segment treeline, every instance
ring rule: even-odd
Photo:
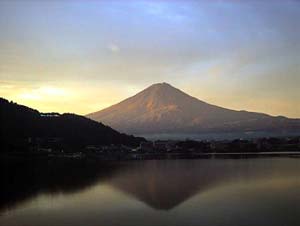
[[[30,147],[31,143],[38,139],[40,140],[52,138],[56,140],[58,144],[64,149],[69,151],[81,149],[87,145],[98,145],[121,144],[132,146],[138,146],[140,142],[146,140],[143,138],[135,137],[120,133],[107,126],[84,117],[77,115],[68,113],[64,114],[52,113],[47,114],[38,112],[39,111],[5,100],[7,99],[0,98],[0,137],[1,151],[12,151],[18,149],[24,149],[24,151]]]

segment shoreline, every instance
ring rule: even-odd
[[[279,152],[236,152],[220,153],[222,152],[214,153],[144,153],[134,154],[130,153],[123,155],[116,154],[102,155],[92,155],[84,154],[80,156],[76,155],[69,154],[65,155],[45,155],[29,154],[25,155],[22,153],[4,153],[0,155],[0,161],[12,161],[33,160],[31,161],[40,160],[54,161],[65,160],[76,160],[99,161],[108,161],[145,160],[155,160],[190,159],[225,159],[248,158],[254,158],[277,157],[287,157],[300,158],[300,152],[284,152]]]

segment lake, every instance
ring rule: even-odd
[[[6,162],[1,165],[1,178],[0,225],[6,226],[15,225],[33,226],[38,225],[58,226],[63,225],[126,225],[130,226],[181,225],[273,225],[300,225],[300,158],[281,158],[217,159],[177,160],[160,160],[116,162],[105,163],[89,161],[44,161]]]

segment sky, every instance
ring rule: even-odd
[[[0,96],[18,103],[46,112],[73,112],[79,114],[85,114],[100,110],[133,95],[154,83],[166,82],[201,100],[220,106],[233,109],[268,113],[272,115],[283,115],[294,118],[300,118],[300,1],[290,0],[250,0],[240,1],[236,0],[184,1],[140,1],[52,0],[35,1],[25,0],[0,0]]]

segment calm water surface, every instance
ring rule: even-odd
[[[261,159],[221,159],[199,160],[168,160],[134,161],[105,164],[87,162],[69,163],[27,163],[9,164],[1,167],[2,182],[1,189],[0,218],[0,225],[6,226],[15,225],[56,225],[140,225],[234,225],[300,225],[300,159],[294,158],[263,158]]]

